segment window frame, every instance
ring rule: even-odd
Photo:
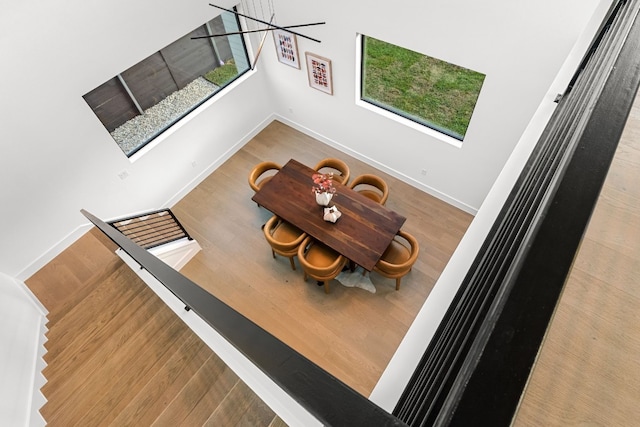
[[[396,122],[458,148],[462,148],[464,140],[454,136],[446,129],[414,119],[408,114],[402,114],[401,110],[396,110],[388,106],[373,102],[364,98],[363,94],[364,90],[364,83],[365,65],[363,59],[364,58],[365,40],[366,35],[359,33],[356,36],[355,50],[356,68],[358,71],[356,74],[356,82],[355,101],[356,105],[378,114]],[[480,91],[474,109],[474,113],[480,97]],[[470,125],[473,115],[473,111],[469,121]],[[468,132],[466,132],[463,138],[468,136]]]
[[[87,103],[92,112],[100,122],[120,151],[133,163],[200,113],[244,81],[255,72],[252,66],[252,57],[251,45],[244,34],[238,34],[240,43],[235,42],[237,46],[243,46],[245,67],[232,79],[217,88],[209,95],[195,103],[174,118],[170,116],[165,117],[166,122],[154,134],[127,152],[101,120],[92,106]],[[153,56],[182,39],[191,35],[203,26],[208,28],[211,21],[219,17],[223,19],[222,15],[230,12],[224,12],[219,15],[208,20],[181,37],[156,51]],[[239,31],[244,31],[242,22],[236,13],[233,17]],[[118,74],[113,78],[118,78],[123,73],[148,59],[149,55],[127,69]],[[110,80],[86,93],[83,98],[102,86]],[[114,129],[118,128],[134,118],[143,115],[140,113]],[[129,92],[128,85],[123,82],[125,91]],[[165,97],[159,101],[150,108],[164,101]],[[218,50],[214,47],[215,55],[218,55]],[[237,11],[237,6],[232,8]],[[234,53],[233,58],[238,58]],[[136,103],[135,98],[130,98]],[[133,96],[130,92],[128,96]]]
[[[236,87],[241,84],[257,71],[250,68],[244,72],[240,74],[232,81],[213,94],[207,99],[200,103],[179,119],[160,133],[143,145],[142,145],[129,156],[121,150],[124,155],[128,157],[129,161],[133,163],[141,158],[164,140],[168,138],[175,132],[195,118],[203,111],[222,98]],[[113,142],[118,145],[114,139]]]

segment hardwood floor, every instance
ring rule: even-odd
[[[343,287],[334,282],[329,296],[311,282],[303,283],[300,271],[292,271],[284,257],[273,260],[259,227],[271,215],[250,201],[251,192],[245,180],[250,166],[266,158],[284,163],[290,156],[312,165],[320,158],[337,155],[350,162],[354,175],[374,170],[276,122],[260,134],[174,207],[175,212],[204,248],[182,271],[365,395],[367,395],[464,232],[470,217],[389,177],[392,194],[387,206],[408,217],[405,229],[418,236],[422,247],[421,257],[398,293],[393,290],[393,281],[372,275],[377,293]],[[284,425],[240,382],[233,382],[204,344],[169,315],[169,311],[114,254],[112,244],[92,230],[26,282],[51,313],[46,374],[49,382],[43,389],[50,403],[42,410],[50,425],[68,425],[73,422],[89,425],[174,425],[182,421],[204,425]],[[640,195],[637,184],[640,159],[640,102],[636,102],[597,206],[514,421],[515,426],[634,425],[640,418],[640,358],[638,267],[640,259]],[[218,409],[217,384],[232,384],[230,398]],[[158,314],[157,325],[146,324],[144,317]],[[104,326],[111,325],[119,332],[107,337]],[[77,311],[79,319],[66,318]],[[220,381],[209,380],[216,372]]]
[[[571,272],[542,347],[514,422],[514,426],[637,426],[640,421],[640,299],[640,185],[640,97],[637,96],[603,188],[577,255]]]
[[[364,395],[368,396],[434,284],[471,220],[471,216],[417,190],[284,125],[275,121],[193,191],[177,204],[173,210],[204,249],[182,271],[185,275]],[[374,274],[370,275],[377,291],[374,295],[360,289],[348,288],[332,283],[329,296],[312,281],[303,282],[301,271],[292,271],[287,259],[279,257],[274,261],[260,228],[272,214],[251,201],[252,191],[245,182],[251,165],[266,159],[283,164],[292,157],[307,165],[314,165],[322,158],[335,156],[347,161],[353,177],[363,173],[379,173],[389,183],[391,195],[386,206],[408,217],[403,229],[415,235],[422,246],[422,251],[413,271],[404,279],[401,291],[395,291],[394,281]],[[230,185],[232,180],[242,179],[242,186]]]
[[[40,412],[50,426],[146,425],[221,425],[218,420],[230,420],[229,425],[280,425],[276,416],[265,404],[246,388],[244,384],[113,252],[114,248],[97,230],[92,230],[29,280],[28,285],[55,310],[50,312],[46,360],[48,365],[43,372],[48,381],[41,390],[49,400]],[[66,269],[80,258],[91,260],[93,254],[104,262],[103,266],[95,265],[93,274],[87,275],[83,267]]]
[[[472,216],[278,122],[272,123],[171,209],[203,248],[183,269],[182,273],[362,394],[368,396],[469,225]],[[46,375],[49,381],[43,390],[49,401],[42,413],[51,425],[171,425],[283,425],[281,421],[203,345],[113,253],[113,246],[95,231],[91,231],[26,282],[51,313]],[[292,271],[287,258],[274,259],[260,228],[272,214],[251,201],[252,192],[246,180],[250,169],[259,161],[270,160],[283,164],[291,157],[312,166],[324,157],[339,157],[350,165],[352,177],[365,173],[377,173],[387,180],[391,191],[386,206],[408,217],[403,229],[417,237],[422,251],[412,271],[403,279],[401,289],[395,292],[395,281],[372,273],[370,277],[377,290],[374,294],[358,288],[347,288],[334,281],[329,295],[313,281],[303,282],[301,270]]]

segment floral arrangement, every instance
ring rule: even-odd
[[[324,174],[320,173],[314,173],[312,177],[314,184],[311,191],[317,194],[322,193],[329,193],[333,194],[337,190],[333,186],[333,173]]]

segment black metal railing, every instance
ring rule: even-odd
[[[255,365],[320,421],[326,426],[406,426],[403,422],[376,405],[302,355],[166,264],[111,226],[85,210],[80,211],[101,231],[179,299],[184,305],[195,313],[242,353]]]
[[[510,424],[578,247],[608,170],[638,88],[640,64],[640,27],[637,22],[638,2],[629,0],[614,4],[610,18],[579,75],[560,102],[475,260],[393,413],[411,426],[485,425],[502,426]]]
[[[168,243],[182,239],[193,240],[186,230],[178,220],[170,209],[163,209],[155,211],[110,221],[108,223],[134,242],[138,245],[145,249],[153,248]]]

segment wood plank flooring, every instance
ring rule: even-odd
[[[49,400],[41,412],[49,426],[80,425],[84,426],[197,425],[214,425],[222,417],[258,420],[255,425],[269,426],[278,420],[273,411],[247,389],[244,384],[113,252],[114,248],[97,230],[92,230],[29,281],[29,286],[43,295],[49,295],[53,310],[50,315],[46,360],[48,365],[43,372],[48,381],[41,390]],[[59,265],[77,261],[87,249],[98,254],[109,247],[103,254],[105,263],[84,281],[77,277],[75,293],[69,295],[64,284],[71,276]],[[238,394],[237,390],[245,390],[245,395]],[[61,303],[55,306],[56,295]]]
[[[368,396],[433,286],[471,220],[471,216],[415,189],[278,122],[274,122],[176,205],[172,210],[204,248],[182,271],[185,275],[364,395]],[[353,177],[365,173],[378,173],[389,183],[390,193],[386,207],[408,217],[403,229],[416,236],[422,249],[414,269],[403,281],[400,291],[395,291],[395,282],[372,273],[371,278],[376,288],[375,295],[358,288],[346,288],[333,281],[329,295],[312,280],[304,283],[300,269],[293,271],[285,257],[274,260],[260,228],[272,214],[251,201],[252,191],[246,182],[251,166],[263,160],[271,160],[283,165],[291,158],[312,166],[324,157],[339,157],[349,165]]]
[[[266,328],[359,391],[368,394],[394,349],[464,232],[471,217],[390,178],[392,193],[388,205],[409,218],[405,228],[417,236],[422,246],[421,257],[399,292],[393,291],[393,282],[373,275],[377,294],[333,284],[331,294],[326,295],[311,282],[303,284],[300,271],[292,272],[286,259],[273,260],[259,227],[271,215],[251,202],[246,177],[250,166],[266,158],[284,163],[290,156],[312,165],[320,158],[335,155],[349,161],[356,174],[373,170],[279,123],[272,124],[173,208],[204,249],[183,271]],[[141,352],[158,338],[146,335],[154,328],[144,325],[144,318],[166,310],[113,253],[113,247],[99,234],[91,231],[26,282],[49,310],[50,330],[46,393],[49,403],[43,412],[50,425],[68,425],[68,421],[82,421],[87,425],[175,425],[202,411],[202,406],[210,409],[209,418],[191,423],[205,425],[284,425],[257,402],[257,413],[240,409],[255,398],[240,401],[231,413],[213,407],[217,392],[207,379],[216,369],[211,351],[193,334],[179,330],[161,313],[171,338],[162,341],[167,354],[157,351]],[[563,426],[570,425],[625,426],[637,424],[640,419],[640,330],[638,281],[640,277],[640,196],[638,182],[640,166],[640,102],[636,103],[570,277],[516,416],[514,426]],[[85,312],[108,310],[113,318],[96,317],[122,331],[120,338],[88,333],[100,329],[86,319],[74,322],[65,319],[74,309],[84,298],[91,302]],[[117,356],[114,349],[120,346],[128,356],[128,363],[138,362],[136,381],[127,381],[114,365],[101,366]],[[118,293],[129,294],[132,313],[125,314],[110,307],[122,303],[97,287],[127,285]],[[95,417],[108,407],[112,415],[98,422]],[[230,395],[245,396],[243,384]],[[219,381],[229,384],[222,371]],[[81,380],[96,385],[88,388]],[[140,339],[124,339],[138,334]]]
[[[514,421],[514,426],[630,426],[640,424],[640,248],[640,124],[640,97],[636,97],[616,154],[554,316]]]
[[[273,122],[171,209],[203,249],[181,272],[362,394],[368,396],[471,221],[472,216],[278,122]],[[49,401],[42,412],[49,425],[284,425],[211,351],[113,254],[113,245],[93,229],[26,282],[51,313],[46,372],[49,381],[43,390]],[[251,201],[252,192],[246,180],[251,167],[262,160],[272,160],[284,164],[290,157],[312,166],[325,157],[340,157],[350,165],[353,178],[360,173],[377,173],[387,180],[391,191],[387,206],[408,218],[403,229],[418,237],[422,253],[398,292],[393,280],[370,274],[377,293],[342,286],[334,280],[328,295],[312,281],[304,282],[300,268],[293,272],[286,257],[274,259],[260,228],[272,214]]]

